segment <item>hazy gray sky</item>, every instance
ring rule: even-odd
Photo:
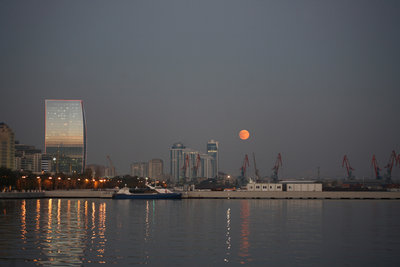
[[[372,176],[370,161],[374,152],[382,168],[386,164],[393,149],[400,154],[400,1],[311,1],[191,0],[171,1],[0,1],[0,120],[11,126],[20,142],[44,148],[44,99],[82,99],[86,109],[89,163],[106,164],[106,155],[111,155],[119,173],[128,173],[130,163],[162,157],[169,172],[169,149],[174,142],[181,141],[187,146],[205,152],[207,140],[212,139],[220,141],[220,170],[238,175],[245,154],[255,152],[261,175],[270,175],[277,153],[282,153],[284,177],[305,177],[316,174],[316,167],[321,166],[321,176],[345,176],[340,161],[347,154],[357,177]],[[238,131],[247,128],[252,136],[247,142],[239,141]],[[400,178],[400,167],[392,173]]]

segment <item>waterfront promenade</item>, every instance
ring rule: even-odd
[[[190,191],[188,192],[183,192],[182,198],[187,199],[400,199],[400,192],[375,192],[371,191],[355,192],[344,191],[301,192],[293,192],[281,191],[277,192],[259,191]],[[75,189],[77,190],[60,190],[36,192],[0,192],[0,199],[21,199],[44,198],[111,198],[114,191],[110,190],[104,191],[106,190]]]

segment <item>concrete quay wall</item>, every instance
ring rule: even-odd
[[[77,190],[62,190],[46,191],[45,193],[45,197],[48,198],[111,198],[113,193],[115,192],[111,191],[96,191],[88,189],[88,190],[82,189],[84,190],[75,189]]]
[[[276,192],[260,191],[191,191],[189,192],[184,192],[182,195],[183,198],[195,198],[199,199],[203,198],[222,199],[400,199],[400,192],[334,192],[330,191],[314,192],[294,192],[280,191]]]
[[[114,191],[96,191],[88,189],[84,189],[82,190],[56,190],[52,191],[32,192],[0,192],[0,199],[22,199],[43,198],[111,198]]]
[[[44,192],[0,192],[0,199],[29,199],[44,198]]]

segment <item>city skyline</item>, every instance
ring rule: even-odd
[[[270,176],[277,154],[282,154],[282,176],[296,178],[317,176],[318,166],[322,177],[346,177],[341,159],[347,154],[357,178],[372,177],[371,159],[374,153],[383,170],[393,149],[400,154],[400,126],[398,122],[400,91],[400,38],[398,34],[400,5],[398,1],[371,2],[359,1],[303,1],[294,3],[282,1],[203,1],[196,3],[175,0],[170,2],[99,1],[97,5],[87,2],[69,2],[26,1],[0,3],[0,89],[1,93],[0,120],[12,128],[16,140],[44,150],[45,121],[43,104],[45,99],[82,99],[85,103],[87,126],[88,163],[107,165],[107,154],[112,158],[118,173],[129,173],[130,163],[144,159],[161,158],[168,167],[169,147],[178,141],[203,150],[205,140],[219,140],[219,170],[238,176],[245,155],[255,153],[260,176]],[[242,141],[237,134],[243,129],[250,131],[250,139]],[[399,167],[393,170],[394,179],[400,178]]]

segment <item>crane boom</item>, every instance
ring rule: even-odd
[[[379,168],[378,163],[376,159],[375,155],[373,155],[371,165],[373,166],[375,174],[375,176],[377,180],[381,180],[381,178],[380,173],[379,173],[381,169]]]
[[[241,172],[241,176],[244,177],[245,177],[246,173],[247,166],[249,166],[249,163],[248,156],[246,153],[245,157],[242,167],[240,168]]]
[[[253,151],[253,157],[254,165],[255,175],[257,180],[260,180],[259,171],[257,168],[256,163],[255,153]]]
[[[189,156],[187,153],[184,158],[184,163],[181,169],[183,171],[183,175],[182,176],[183,180],[179,182],[181,182],[185,183],[186,182],[187,174],[187,170],[189,166]]]
[[[391,182],[391,177],[393,166],[395,162],[396,160],[397,162],[397,156],[395,151],[393,150],[390,156],[390,158],[388,163],[384,168],[386,169],[385,178],[387,183]]]
[[[347,155],[344,155],[344,157],[342,163],[342,167],[346,166],[347,174],[347,178],[351,180],[355,178],[354,177],[352,173],[353,169],[354,170],[351,166],[348,159]]]
[[[282,154],[278,153],[277,159],[273,168],[272,169],[273,171],[272,178],[275,183],[278,182],[278,175],[279,169],[282,165],[282,160],[281,155]]]
[[[193,167],[193,176],[195,179],[198,175],[198,170],[200,166],[201,161],[200,154],[197,154],[195,165]]]

